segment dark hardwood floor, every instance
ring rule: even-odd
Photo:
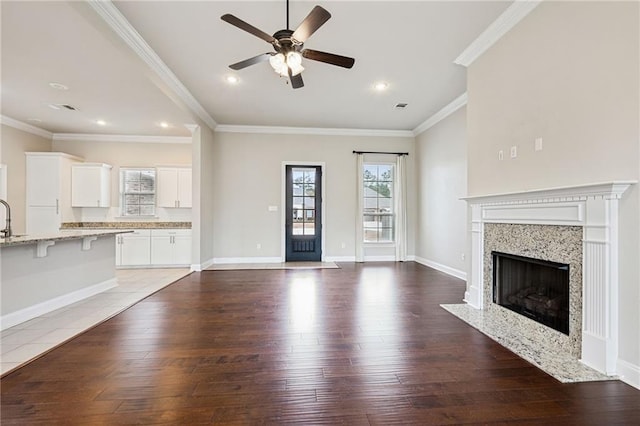
[[[405,263],[341,264],[342,269],[217,271],[193,273],[0,380],[2,425],[70,424],[87,425],[147,424],[345,424],[350,425],[429,424],[520,424],[631,425],[640,423],[640,391],[618,381],[561,384],[439,307],[439,303],[461,303],[465,283],[415,263]]]

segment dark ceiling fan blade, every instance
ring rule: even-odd
[[[292,74],[290,68],[289,71],[289,76],[291,83],[293,89],[297,89],[303,87],[304,83],[301,74],[293,75]]]
[[[302,56],[308,59],[322,62],[346,68],[352,68],[355,62],[354,58],[347,57],[334,54],[308,49],[304,49],[302,52]]]
[[[240,70],[249,66],[259,63],[267,61],[273,55],[270,53],[264,53],[248,59],[229,65],[230,68],[234,70]]]
[[[326,10],[320,6],[315,6],[312,10],[294,32],[292,38],[302,43],[303,43],[319,28],[331,17],[331,14]]]
[[[226,14],[220,17],[222,20],[231,24],[264,40],[272,44],[278,44],[278,41],[272,36],[264,32],[242,20],[230,14]]]

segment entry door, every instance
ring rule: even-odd
[[[321,261],[321,219],[322,215],[321,204],[321,166],[298,166],[286,165],[286,261]]]

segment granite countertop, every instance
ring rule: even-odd
[[[130,221],[117,221],[115,222],[71,222],[62,224],[62,229],[191,229],[192,225],[191,222],[152,222]]]
[[[132,231],[114,230],[62,230],[57,232],[29,235],[20,235],[7,238],[0,238],[0,248],[3,247],[38,243],[44,241],[56,241],[78,239],[89,237],[99,237],[131,232]]]

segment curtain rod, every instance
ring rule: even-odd
[[[407,155],[408,157],[409,153],[407,152],[386,152],[366,151],[358,151],[354,150],[353,153],[356,154],[385,154],[396,155],[400,156]]]

